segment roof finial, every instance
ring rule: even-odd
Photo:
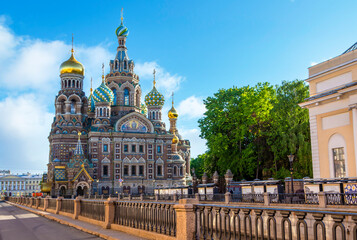
[[[172,92],[172,108],[174,105],[174,92]]]
[[[92,91],[92,76],[91,79],[91,86],[90,91],[92,94],[93,89]]]
[[[74,37],[72,32],[72,47],[71,51],[73,54],[74,51],[73,47]]]
[[[121,10],[121,24],[123,24],[123,7]]]
[[[102,81],[104,84],[104,63],[102,63]]]
[[[156,72],[155,68],[153,71],[153,78],[154,76],[153,80],[154,88],[156,84],[155,76]]]

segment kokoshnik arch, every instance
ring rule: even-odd
[[[134,73],[134,61],[128,58],[126,43],[129,31],[123,24],[123,17],[121,23],[115,32],[119,43],[114,60],[109,61],[110,72],[105,77],[103,68],[102,83],[94,91],[91,87],[89,97],[83,92],[84,66],[74,58],[73,46],[70,58],[61,64],[60,69],[61,88],[55,99],[55,116],[49,137],[50,146],[47,185],[51,187],[51,195],[74,195],[90,193],[111,194],[118,192],[136,193],[145,192],[153,192],[154,187],[168,187],[185,186],[191,181],[190,170],[190,141],[182,139],[176,126],[178,116],[172,100],[172,107],[168,113],[170,127],[168,131],[162,119],[162,108],[165,102],[164,97],[155,87],[155,70],[153,88],[145,97],[145,104],[141,103],[141,87],[139,83],[139,76]]]

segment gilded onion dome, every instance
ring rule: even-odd
[[[176,135],[174,131],[174,136],[172,140],[172,144],[177,144],[179,141],[179,139]]]
[[[178,116],[178,114],[175,108],[174,107],[174,95],[172,92],[172,108],[169,110],[168,115],[169,119],[176,119]]]
[[[69,73],[84,75],[84,67],[80,62],[75,59],[74,54],[73,47],[71,51],[71,56],[67,61],[63,62],[60,66],[60,74]]]
[[[108,87],[106,85],[104,80],[104,76],[102,77],[103,79],[101,85],[96,89],[95,90],[93,94],[93,98],[95,102],[107,102],[112,103],[114,99],[114,94],[112,90]]]

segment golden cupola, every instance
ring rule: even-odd
[[[173,133],[174,135],[172,139],[172,144],[177,144],[179,142],[179,138],[176,136],[175,132]]]
[[[63,62],[60,66],[60,74],[70,73],[75,74],[79,74],[83,76],[84,76],[84,67],[80,62],[75,59],[74,54],[73,47],[71,51],[71,56],[67,61]]]
[[[175,108],[174,107],[173,93],[172,95],[172,108],[169,110],[168,115],[169,119],[176,119],[178,116],[178,114]]]

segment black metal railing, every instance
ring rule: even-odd
[[[231,198],[230,201],[232,202],[236,202],[253,203],[263,203],[264,201],[264,195],[262,194],[231,194]]]
[[[325,196],[327,205],[357,205],[357,193],[326,193]]]
[[[199,194],[199,200],[202,201],[209,201],[220,202],[224,202],[225,200],[225,194]]]
[[[66,212],[69,213],[74,213],[74,200],[68,199],[62,199],[61,203],[61,207],[60,211]]]
[[[172,194],[162,194],[158,195],[158,200],[168,201],[172,201],[174,197],[173,196]]]
[[[133,202],[121,202],[115,202],[115,212],[114,223],[116,224],[144,230],[151,231],[163,234],[172,236],[176,236],[176,213],[173,206],[175,204],[151,202],[153,203]]]
[[[51,198],[53,199],[48,199],[48,209],[56,210],[57,200],[58,199]]]
[[[314,204],[318,205],[319,203],[318,194],[316,193],[282,193],[278,194],[269,194],[269,202],[272,203],[291,204]]]
[[[80,204],[80,215],[89,218],[94,219],[100,221],[105,221],[105,205],[103,201],[90,201],[82,200]]]

